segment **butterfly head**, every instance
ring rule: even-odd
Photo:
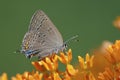
[[[63,45],[64,50],[65,49],[68,47],[66,43]]]

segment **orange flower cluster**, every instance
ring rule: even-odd
[[[107,51],[105,55],[106,60],[112,65],[111,67],[107,67],[103,73],[99,73],[99,74],[98,78],[102,80],[120,80],[120,40],[116,40],[115,44],[111,45],[107,48]]]
[[[116,18],[113,23],[113,24],[116,28],[120,29],[120,16],[116,17]]]
[[[11,78],[11,80],[120,80],[120,40],[118,40],[114,43],[116,44],[112,44],[107,47],[105,52],[96,52],[91,56],[87,53],[85,57],[85,58],[78,56],[78,64],[74,66],[71,63],[72,57],[72,53],[71,49],[67,50],[69,51],[65,53],[61,52],[60,55],[53,54],[53,55],[44,59],[40,61],[31,62],[33,63],[31,64],[35,67],[36,71],[30,72],[25,72],[22,74],[18,74],[14,77]],[[0,76],[0,80],[8,80],[7,78],[7,74],[5,73],[4,73]],[[65,71],[60,70],[59,67],[59,62],[65,65]]]
[[[8,80],[7,74],[5,73],[4,73],[0,76],[0,80]]]
[[[70,48],[66,54],[65,55],[62,51],[60,54],[60,56],[56,55],[53,55],[53,56],[49,58],[50,57],[46,57],[44,60],[33,62],[32,63],[35,67],[36,69],[43,73],[43,76],[44,80],[71,80],[72,76],[76,75],[76,74],[78,70],[73,67],[70,63],[72,59],[72,52]],[[66,71],[62,72],[59,70],[58,69],[58,60],[66,66]]]
[[[37,71],[35,72],[30,72],[32,73],[28,72],[24,72],[21,76],[21,74],[17,74],[16,77],[12,77],[12,80],[42,80],[42,77],[43,75]]]
[[[78,79],[85,80],[95,80],[95,78],[92,72],[92,69],[90,69],[94,66],[93,65],[94,56],[92,56],[90,57],[88,53],[87,53],[85,57],[85,59],[80,56],[78,56],[79,66],[78,67],[79,71],[78,69],[78,73],[74,78],[74,80],[80,80]]]

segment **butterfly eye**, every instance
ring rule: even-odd
[[[67,48],[67,44],[65,44],[65,48]]]

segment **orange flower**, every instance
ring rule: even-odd
[[[70,49],[65,53],[61,52],[60,55],[54,54],[51,56],[46,57],[43,59],[39,61],[32,62],[32,64],[38,71],[29,72],[25,72],[22,74],[18,74],[14,77],[12,77],[12,80],[44,80],[42,79],[47,80],[81,80],[79,79],[86,80],[96,80],[97,78],[101,80],[111,80],[115,79],[116,80],[120,80],[120,49],[120,42],[118,39],[115,44],[109,46],[107,49],[104,53],[106,57],[105,59],[106,59],[112,64],[112,68],[108,65],[109,68],[106,68],[104,72],[103,73],[99,73],[99,76],[96,74],[94,70],[100,69],[99,68],[93,65],[93,61],[94,63],[100,60],[102,59],[100,58],[96,58],[101,56],[96,56],[93,55],[91,56],[87,53],[85,57],[85,60],[83,57],[79,56],[78,57],[79,66],[76,69],[71,63],[70,65],[72,58],[72,50]],[[64,64],[66,69],[63,71],[62,71],[58,68],[59,64],[59,61]],[[7,75],[4,73],[0,78],[0,80],[7,80]],[[103,56],[105,56],[104,55],[100,55]],[[105,64],[104,68],[106,66]],[[102,65],[101,63],[100,65]],[[95,57],[95,60],[94,58]],[[98,64],[99,66],[99,63]]]
[[[74,69],[74,67],[72,65],[68,64],[67,63],[67,67],[66,70],[69,75],[72,76],[77,75],[75,74],[79,71],[76,69]]]
[[[106,50],[109,46],[113,44],[112,42],[106,40],[102,42],[102,44],[99,49],[99,52],[104,54],[104,53],[108,52]]]
[[[43,76],[45,80],[59,80],[64,79],[69,76],[69,78],[70,78],[75,75],[76,75],[76,74],[78,70],[73,68],[73,67],[70,63],[70,62],[72,59],[72,52],[70,48],[67,53],[66,52],[66,56],[62,51],[60,54],[60,56],[59,56],[55,54],[55,55],[50,57],[46,57],[46,58],[40,61],[32,62],[32,63],[35,67],[36,69],[42,72],[43,72]],[[66,65],[66,70],[67,71],[63,72],[58,71],[58,60],[60,60],[60,62]],[[61,77],[59,76],[63,76],[63,78]],[[48,71],[50,72],[45,72]]]
[[[52,74],[46,73],[44,73],[43,78],[45,80],[62,80],[60,76],[59,77],[59,73],[55,72],[52,72]]]
[[[114,66],[113,67],[116,73],[120,73],[120,63],[118,64],[117,64]]]
[[[75,76],[74,76],[73,80],[96,80],[95,76],[94,75],[91,71],[79,71],[77,75]]]
[[[42,80],[42,78],[43,74],[38,72],[38,71],[34,72],[31,73],[29,72],[24,72],[24,74],[17,74],[16,77],[12,77],[12,80]]]
[[[58,58],[63,64],[66,64],[70,63],[71,59],[72,61],[72,50],[70,48],[67,53],[66,52],[66,56],[63,52],[60,53],[60,57],[59,55]]]
[[[106,58],[110,63],[115,64],[120,63],[120,40],[116,40],[115,44],[114,45],[110,45],[107,49],[108,54],[107,52],[105,56]]]
[[[86,60],[83,60],[85,59],[80,56],[78,56],[79,64],[80,62],[80,67],[83,69],[87,69],[92,67],[93,66],[93,62],[94,56],[93,56],[90,58],[89,54],[86,54]]]
[[[94,76],[90,71],[89,73],[85,74],[84,79],[85,80],[96,80]]]
[[[57,54],[56,56],[55,54],[55,56],[51,58],[47,57],[43,60],[34,62],[31,63],[36,67],[37,70],[43,71],[48,70],[49,71],[53,71],[57,70],[58,66]]]
[[[109,69],[111,68],[106,68],[104,72],[103,73],[99,73],[98,79],[99,78],[101,80],[116,80],[114,76],[114,73]]]
[[[8,74],[4,73],[0,76],[0,80],[8,80],[7,75]]]
[[[103,73],[99,73],[99,74],[98,78],[102,80],[120,80],[120,40],[116,40],[115,44],[111,45],[107,48],[107,52],[105,54],[105,58],[112,64],[112,68],[110,65],[109,67],[108,69],[107,67]]]
[[[69,75],[67,71],[65,71],[64,74],[64,79],[62,80],[71,80],[71,76]]]
[[[74,79],[76,80],[79,80],[81,78],[83,80],[96,80],[92,72],[93,63],[94,57],[95,56],[91,56],[91,58],[88,53],[87,53],[85,57],[85,59],[80,56],[78,56],[78,58],[80,66],[78,67],[80,67],[78,73],[76,77],[78,77]]]
[[[120,16],[119,16],[115,19],[117,20],[114,20],[113,24],[116,28],[120,29]]]
[[[53,75],[53,80],[62,80],[57,72],[54,72]]]

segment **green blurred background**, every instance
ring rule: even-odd
[[[90,50],[95,48],[100,45],[104,40],[108,40],[113,42],[118,39],[120,39],[120,31],[114,27],[112,23],[115,18],[120,15],[120,0],[93,0],[0,0],[0,74],[4,72],[7,72],[9,76],[13,76],[17,73],[22,73],[25,71],[30,71],[34,70],[34,68],[31,64],[32,60],[26,59],[27,58],[23,55],[19,53],[13,53],[18,49],[20,49],[21,44],[23,37],[27,30],[31,17],[36,10],[40,9],[44,11],[50,18],[59,30],[63,36],[64,40],[68,39],[69,38],[74,35],[78,34],[79,36],[79,42],[74,42],[74,41],[69,43],[69,48],[72,48],[74,59],[75,62],[77,59],[77,55],[83,55],[87,52],[90,52]]]

